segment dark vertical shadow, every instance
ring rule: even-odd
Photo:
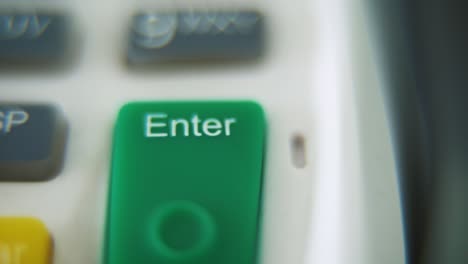
[[[468,34],[467,4],[462,1],[410,0],[369,1],[376,23],[378,43],[382,55],[386,80],[387,109],[390,117],[399,178],[405,229],[407,263],[412,264],[428,263],[454,264],[468,263],[468,203],[463,202],[468,200],[468,144],[468,121],[465,116],[468,111],[468,70],[466,53]]]

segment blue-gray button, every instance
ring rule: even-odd
[[[139,13],[133,19],[127,53],[127,59],[130,64],[142,64],[180,61],[217,60],[240,60],[257,58],[262,54],[264,33],[263,18],[259,13],[251,11],[241,11],[224,12],[173,12]]]
[[[62,167],[66,134],[66,126],[65,121],[60,111],[56,107],[49,105],[35,104],[20,104],[0,103],[0,181],[40,181],[49,179],[57,175]]]
[[[66,33],[68,29],[68,24],[65,16],[57,14],[35,13],[20,13],[12,12],[10,13],[0,12],[0,62],[6,63],[15,62],[48,62],[55,61],[63,57],[66,49]]]

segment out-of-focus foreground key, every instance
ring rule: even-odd
[[[29,12],[12,12],[0,11],[0,63],[13,63],[46,62],[55,61],[62,58],[65,52],[66,40],[66,33],[68,29],[67,19],[62,15],[49,13]]]
[[[120,111],[115,133],[104,264],[148,263],[173,264],[183,263],[198,264],[257,264],[259,228],[265,133],[265,120],[261,106],[251,102],[150,102],[128,104]]]
[[[0,103],[0,181],[40,181],[49,179],[56,175],[62,166],[64,152],[66,133],[66,124],[59,110],[52,105],[30,104]]]
[[[264,29],[262,16],[258,12],[246,11],[223,12],[169,12],[141,13],[134,16],[131,29],[127,57],[129,64],[141,64],[180,61],[207,60],[217,59],[222,60],[240,60],[257,58],[262,54]]]
[[[52,254],[52,240],[44,224],[39,220],[34,218],[14,217],[0,217],[0,264],[51,264]]]

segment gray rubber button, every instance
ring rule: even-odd
[[[0,103],[0,181],[40,181],[47,180],[57,175],[62,167],[67,130],[65,121],[60,111],[55,107],[51,105],[44,105]]]
[[[129,64],[141,64],[167,62],[182,61],[215,60],[238,60],[253,59],[259,57],[263,51],[263,37],[264,33],[263,18],[259,13],[251,11],[245,12],[236,11],[230,12],[171,12],[140,13],[133,17],[127,55]]]
[[[0,12],[0,63],[21,62],[51,62],[61,59],[64,55],[66,47],[66,33],[68,29],[68,21],[65,16],[57,14],[33,13]]]

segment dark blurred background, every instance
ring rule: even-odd
[[[387,98],[387,108],[390,112],[396,152],[406,234],[407,263],[412,264],[428,263],[453,264],[468,263],[468,122],[467,118],[468,90],[468,65],[466,48],[468,48],[468,5],[466,1],[441,0],[382,0],[380,1],[368,1],[371,6],[385,67],[387,85],[385,91]]]

